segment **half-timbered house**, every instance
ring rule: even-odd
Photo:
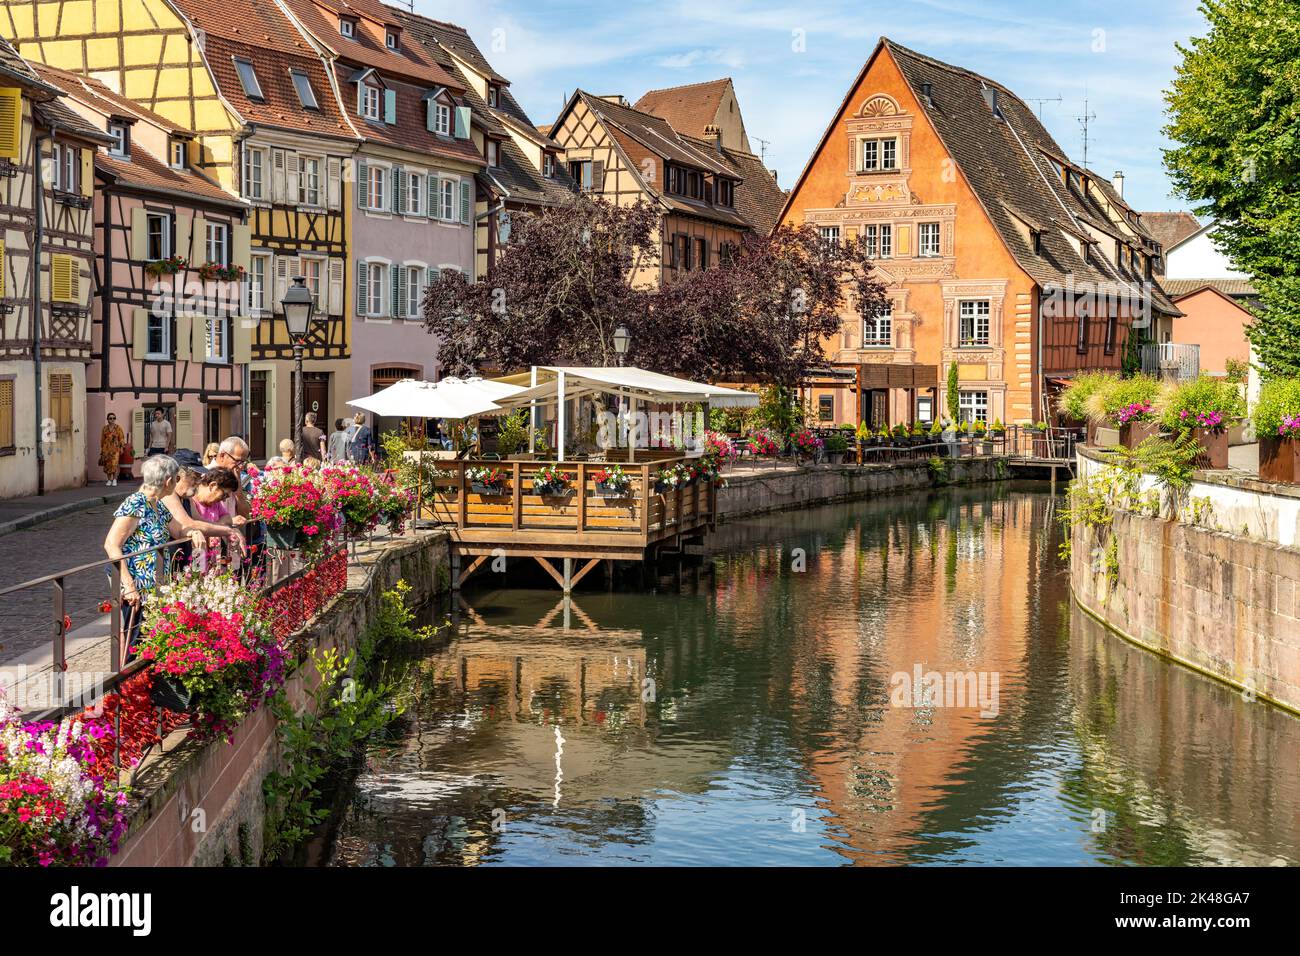
[[[824,344],[832,362],[846,372],[852,387],[812,388],[813,399],[828,420],[876,425],[946,418],[948,370],[958,367],[958,416],[967,420],[1030,422],[1046,417],[1051,391],[1082,369],[1120,368],[1129,330],[1150,322],[1154,314],[1178,312],[1153,279],[1152,264],[1160,246],[1106,179],[1070,161],[1027,105],[1004,85],[882,39],[837,110],[789,197],[782,221],[813,224],[827,241],[865,243],[888,295],[888,310],[864,321],[849,310],[840,334]]]
[[[174,428],[176,448],[198,448],[242,429],[241,402],[254,329],[247,317],[242,279],[249,265],[250,239],[246,205],[192,166],[193,132],[118,95],[93,78],[37,64],[41,77],[67,94],[69,105],[112,140],[95,158],[95,307],[92,315],[94,356],[87,373],[87,461],[89,478],[109,478],[98,467],[99,428],[111,412],[130,432],[134,449],[146,448],[145,428],[153,410],[161,407]]]
[[[275,443],[292,432],[293,346],[279,305],[293,277],[302,274],[317,297],[316,315],[305,341],[304,405],[324,418],[340,413],[352,392],[347,301],[346,175],[359,142],[342,112],[326,63],[277,4],[245,0],[146,0],[84,4],[75,17],[66,5],[27,0],[0,0],[0,27],[25,55],[61,68],[93,75],[112,89],[194,133],[192,164],[249,204],[251,230],[247,310],[255,323],[248,389],[248,434],[256,458],[273,452]]]

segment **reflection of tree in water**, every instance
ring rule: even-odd
[[[567,714],[572,714],[576,708],[577,694],[568,678],[555,675],[550,675],[541,679],[537,687],[533,689],[527,704],[528,711],[542,724],[559,722]]]

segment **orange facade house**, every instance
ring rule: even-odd
[[[839,385],[811,383],[812,399],[823,420],[885,424],[946,418],[946,379],[953,363],[958,369],[960,419],[1027,423],[1046,417],[1051,391],[1082,369],[1120,367],[1130,328],[1178,311],[1153,278],[1152,267],[1160,246],[1107,180],[1071,162],[1026,105],[1001,84],[881,39],[838,109],[790,194],[781,221],[815,226],[827,242],[864,242],[888,291],[889,310],[863,322],[848,307],[840,335],[824,344]]]

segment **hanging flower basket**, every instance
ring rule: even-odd
[[[193,693],[185,687],[181,681],[176,680],[165,674],[155,671],[151,674],[152,682],[150,693],[150,700],[154,705],[176,713],[181,713],[189,711],[193,702]]]
[[[300,546],[302,538],[302,529],[297,527],[278,525],[267,525],[266,530],[266,539],[270,547],[285,550],[295,550]]]

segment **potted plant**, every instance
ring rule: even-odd
[[[1006,434],[1006,427],[999,418],[995,420],[989,429],[991,439],[1001,445],[1005,442]]]
[[[1255,431],[1259,442],[1259,478],[1264,481],[1293,484],[1300,483],[1300,379],[1271,379],[1263,384],[1254,414]]]
[[[1076,425],[1087,425],[1086,443],[1091,445],[1096,441],[1095,428],[1097,423],[1089,417],[1088,401],[1095,391],[1108,387],[1118,380],[1118,376],[1109,372],[1082,372],[1075,376],[1061,393],[1057,401],[1058,408],[1067,421]]]
[[[334,507],[341,513],[350,534],[359,535],[372,530],[378,522],[384,498],[384,493],[377,489],[370,473],[350,462],[334,462],[323,465],[319,472],[320,479]]]
[[[528,446],[528,412],[524,409],[520,409],[515,412],[500,419],[498,424],[497,443],[498,452],[509,460],[532,460],[534,455],[520,451]]]
[[[980,445],[980,454],[985,455],[991,455],[993,452],[993,444],[988,435],[988,430],[983,420],[976,420],[974,423],[974,435],[975,441]]]
[[[838,431],[827,436],[824,441],[824,445],[828,460],[834,463],[842,463],[848,453],[849,443],[843,432]]]
[[[855,437],[859,445],[868,446],[875,443],[875,436],[868,424],[864,420],[860,422],[855,430]]]
[[[796,456],[801,459],[805,459],[815,457],[817,453],[823,449],[824,441],[809,429],[805,428],[790,433],[789,442]]]
[[[506,492],[506,482],[505,475],[500,469],[488,466],[474,466],[466,470],[466,476],[470,482],[472,491],[477,494],[485,496],[498,496]]]
[[[1162,422],[1171,431],[1190,431],[1203,450],[1197,461],[1199,467],[1211,469],[1225,469],[1228,464],[1228,427],[1243,418],[1243,403],[1239,392],[1234,384],[1202,374],[1196,379],[1178,385],[1170,394],[1163,411]]]
[[[595,483],[596,494],[601,497],[608,498],[625,498],[630,496],[631,490],[631,479],[624,471],[620,465],[614,464],[603,467],[592,473],[591,477]]]
[[[680,465],[664,466],[655,475],[655,491],[661,494],[673,491],[686,484],[687,478]]]
[[[534,493],[541,496],[557,497],[566,496],[572,493],[572,476],[568,473],[561,470],[557,465],[547,464],[534,474],[532,478]]]
[[[164,259],[148,261],[143,268],[148,276],[155,278],[160,278],[166,275],[175,275],[187,268],[188,264],[186,258],[180,255],[174,255]]]
[[[320,541],[334,528],[339,517],[318,475],[300,466],[263,471],[254,486],[250,517],[265,522],[268,543],[272,548],[291,549],[308,548]]]
[[[773,435],[767,429],[761,429],[750,433],[748,437],[751,450],[755,456],[773,457],[779,454],[779,447]]]

